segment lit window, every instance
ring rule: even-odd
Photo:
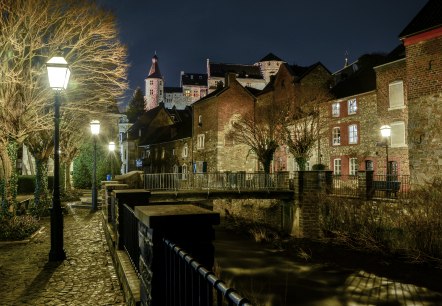
[[[191,96],[191,92],[190,89],[186,89],[185,91],[185,95],[186,97],[190,97]]]
[[[335,117],[339,117],[340,115],[340,104],[339,102],[337,103],[333,103],[332,106],[332,116]]]
[[[340,128],[338,127],[334,127],[332,131],[332,141],[333,145],[340,145],[341,141],[341,137]]]
[[[204,145],[205,135],[203,134],[199,134],[197,137],[197,149],[204,149]]]
[[[353,125],[349,125],[349,143],[352,144],[357,144],[358,142],[358,129],[356,124],[351,124]]]
[[[391,126],[391,147],[405,147],[406,145],[405,132],[405,123],[402,121],[398,122],[394,122],[390,124]]]
[[[349,174],[352,175],[356,175],[358,171],[358,163],[357,158],[350,158],[349,161]]]
[[[390,83],[389,86],[389,105],[390,109],[400,108],[404,107],[404,94],[403,81],[395,81],[397,82]]]
[[[182,157],[187,157],[188,155],[188,146],[189,145],[185,144],[182,150]]]
[[[334,159],[334,175],[341,175],[341,167],[342,169],[341,163],[341,159]]]
[[[351,114],[356,114],[357,110],[357,103],[356,99],[351,99],[349,100],[348,101],[348,112],[349,116]]]

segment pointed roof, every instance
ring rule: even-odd
[[[412,20],[404,29],[399,35],[400,38],[403,38],[411,36],[434,29],[442,26],[442,1],[438,0],[429,0],[427,3]]]
[[[270,53],[268,54],[260,60],[259,61],[259,62],[270,61],[284,61],[272,53]]]
[[[158,58],[156,54],[152,57],[152,64],[149,73],[150,74],[146,77],[149,78],[153,78],[162,79],[162,76],[159,67],[158,62]]]

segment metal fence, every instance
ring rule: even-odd
[[[213,272],[204,267],[181,248],[168,240],[164,239],[166,270],[165,286],[166,290],[166,300],[163,305],[168,306],[181,305],[204,306],[240,305],[245,306],[251,305],[249,301],[237,293],[233,288],[229,288],[224,282],[217,278]]]
[[[134,212],[128,205],[124,204],[121,212],[119,212],[123,214],[122,219],[124,223],[119,225],[120,230],[118,235],[122,235],[122,239],[123,247],[126,251],[137,273],[138,273],[139,269],[139,262],[140,252],[138,240],[138,220],[135,215]]]
[[[213,173],[200,173],[183,175],[179,173],[156,173],[144,175],[144,187],[148,190],[240,190],[283,189],[289,189],[289,172],[280,172],[268,174],[260,172],[249,173],[243,172],[215,172]]]
[[[359,197],[365,194],[366,190],[371,198],[407,198],[410,190],[410,179],[408,175],[373,175],[372,180],[368,178],[360,180],[358,176],[354,175],[333,175],[333,182],[331,190],[331,193],[335,195],[342,196]]]
[[[359,194],[359,187],[358,176],[352,175],[333,175],[333,182],[332,189],[331,189],[333,194],[341,196],[346,196],[357,197]]]

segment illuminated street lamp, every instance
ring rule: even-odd
[[[380,127],[381,135],[385,140],[386,156],[386,169],[387,181],[388,179],[388,175],[390,174],[389,167],[388,147],[389,138],[391,135],[391,127],[388,125],[384,125]]]
[[[63,245],[63,217],[60,198],[60,163],[59,158],[60,154],[59,143],[60,94],[61,91],[66,89],[69,81],[70,71],[68,64],[63,57],[56,56],[51,58],[46,64],[49,82],[50,87],[53,89],[55,98],[54,107],[54,169],[53,192],[51,213],[50,217],[51,229],[51,247],[49,255],[49,261],[60,261],[66,259],[66,254]]]
[[[114,156],[113,155],[116,147],[115,142],[109,142],[109,151],[111,154],[110,158],[111,160],[111,179],[113,179],[113,160]]]
[[[91,133],[93,134],[94,140],[94,153],[93,168],[92,189],[92,210],[96,211],[98,209],[97,206],[97,197],[96,176],[96,161],[97,147],[96,149],[97,141],[97,137],[99,133],[100,129],[100,122],[97,120],[92,120],[90,123]]]

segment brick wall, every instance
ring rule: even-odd
[[[375,68],[376,76],[377,98],[377,106],[379,122],[378,125],[378,129],[385,124],[391,125],[397,122],[405,122],[405,133],[406,145],[401,147],[389,147],[389,161],[396,161],[398,165],[399,174],[405,175],[409,175],[408,150],[407,140],[408,136],[407,130],[408,120],[408,86],[406,76],[406,66],[405,59],[401,59]],[[390,84],[398,81],[403,81],[404,93],[404,107],[400,108],[390,108],[389,87]],[[380,137],[380,133],[378,130],[379,141],[383,141]],[[385,169],[385,162],[381,166]]]

